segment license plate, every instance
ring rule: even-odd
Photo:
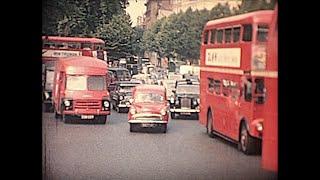
[[[189,112],[182,112],[179,114],[184,115],[191,115],[191,113]]]
[[[81,119],[94,119],[94,115],[81,115]]]
[[[147,123],[143,123],[142,122],[141,127],[154,127],[155,125],[156,124]]]

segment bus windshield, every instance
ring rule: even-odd
[[[106,88],[106,81],[105,76],[95,76],[77,75],[67,75],[66,88],[66,89],[71,90],[85,90],[96,91],[105,90]]]

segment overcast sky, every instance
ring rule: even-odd
[[[129,14],[131,18],[132,24],[132,26],[136,26],[137,22],[137,17],[139,16],[143,16],[143,14],[144,14],[146,10],[146,6],[144,6],[144,3],[146,3],[146,0],[129,0],[129,5],[126,9],[126,10]]]

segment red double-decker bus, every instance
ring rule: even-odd
[[[201,124],[205,126],[210,137],[220,136],[238,144],[239,149],[246,154],[255,154],[261,152],[261,143],[263,132],[264,115],[263,113],[266,106],[266,98],[273,98],[266,87],[270,80],[270,78],[277,77],[277,71],[275,71],[273,62],[266,61],[266,53],[269,28],[273,11],[271,10],[262,10],[235,16],[210,21],[206,23],[203,31],[202,38],[200,68],[200,115],[199,120]]]
[[[264,120],[264,130],[262,146],[262,168],[273,171],[278,171],[278,110],[278,80],[277,76],[273,77],[266,77],[266,83],[265,85],[268,93],[265,104],[264,115],[263,114]],[[268,42],[267,55],[267,61],[270,65],[269,69],[273,71],[278,71],[278,23],[278,7],[276,4],[274,15],[270,27]]]
[[[105,43],[103,40],[96,38],[91,38],[73,37],[69,37],[47,36],[42,36],[42,58],[44,61],[49,60],[53,60],[56,58],[66,57],[73,56],[88,56],[97,58],[103,60],[107,61],[107,52],[103,49],[105,49]]]

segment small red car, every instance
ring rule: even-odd
[[[139,128],[151,127],[152,128],[160,128],[162,133],[166,133],[167,129],[168,117],[168,112],[169,110],[166,95],[166,91],[163,86],[155,85],[139,85],[132,89],[132,94],[133,99],[131,99],[131,104],[128,115],[128,121],[130,125],[130,132],[136,131]]]

